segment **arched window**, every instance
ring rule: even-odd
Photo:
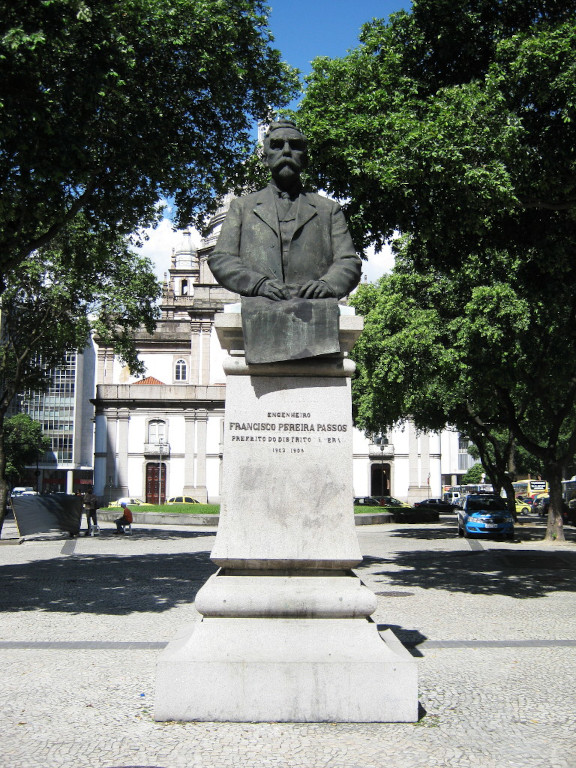
[[[175,365],[175,381],[179,381],[179,382],[187,380],[187,365],[184,359],[179,359]]]
[[[148,443],[155,444],[166,441],[166,424],[163,420],[157,419],[149,420],[148,427]]]

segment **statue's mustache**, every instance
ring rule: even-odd
[[[274,164],[274,169],[279,169],[285,166],[287,166],[296,171],[300,169],[299,165],[296,162],[289,158],[283,158],[279,160]]]

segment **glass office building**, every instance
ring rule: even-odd
[[[95,353],[92,341],[82,353],[73,352],[67,353],[61,365],[52,369],[50,387],[44,392],[30,391],[23,393],[20,399],[19,409],[41,424],[44,432],[51,440],[51,450],[38,460],[38,466],[29,467],[22,482],[33,487],[42,493],[77,493],[93,483],[93,454],[94,408],[90,401],[94,396],[95,380]]]

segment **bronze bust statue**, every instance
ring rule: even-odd
[[[261,296],[273,300],[284,300],[297,297],[309,299],[340,298],[348,294],[359,282],[361,273],[361,259],[356,254],[341,207],[333,200],[302,190],[300,174],[307,163],[307,141],[292,122],[280,121],[271,124],[264,141],[264,156],[272,176],[270,184],[262,190],[233,200],[223,225],[217,244],[208,261],[216,280],[224,287],[243,296]]]
[[[334,201],[303,189],[300,176],[307,163],[307,140],[294,123],[282,120],[271,124],[264,139],[264,157],[273,177],[266,188],[233,200],[223,224],[217,244],[208,259],[209,267],[220,285],[242,296],[242,310],[247,362],[290,360],[338,351],[338,300],[348,294],[360,281],[361,259],[356,253],[341,207]]]

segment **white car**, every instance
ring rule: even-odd
[[[129,497],[122,497],[117,500],[113,502],[110,502],[109,507],[119,507],[123,503],[129,506],[151,506],[148,504],[138,499]]]
[[[31,487],[26,487],[18,486],[13,488],[11,496],[14,497],[25,495],[38,495],[36,491]]]

